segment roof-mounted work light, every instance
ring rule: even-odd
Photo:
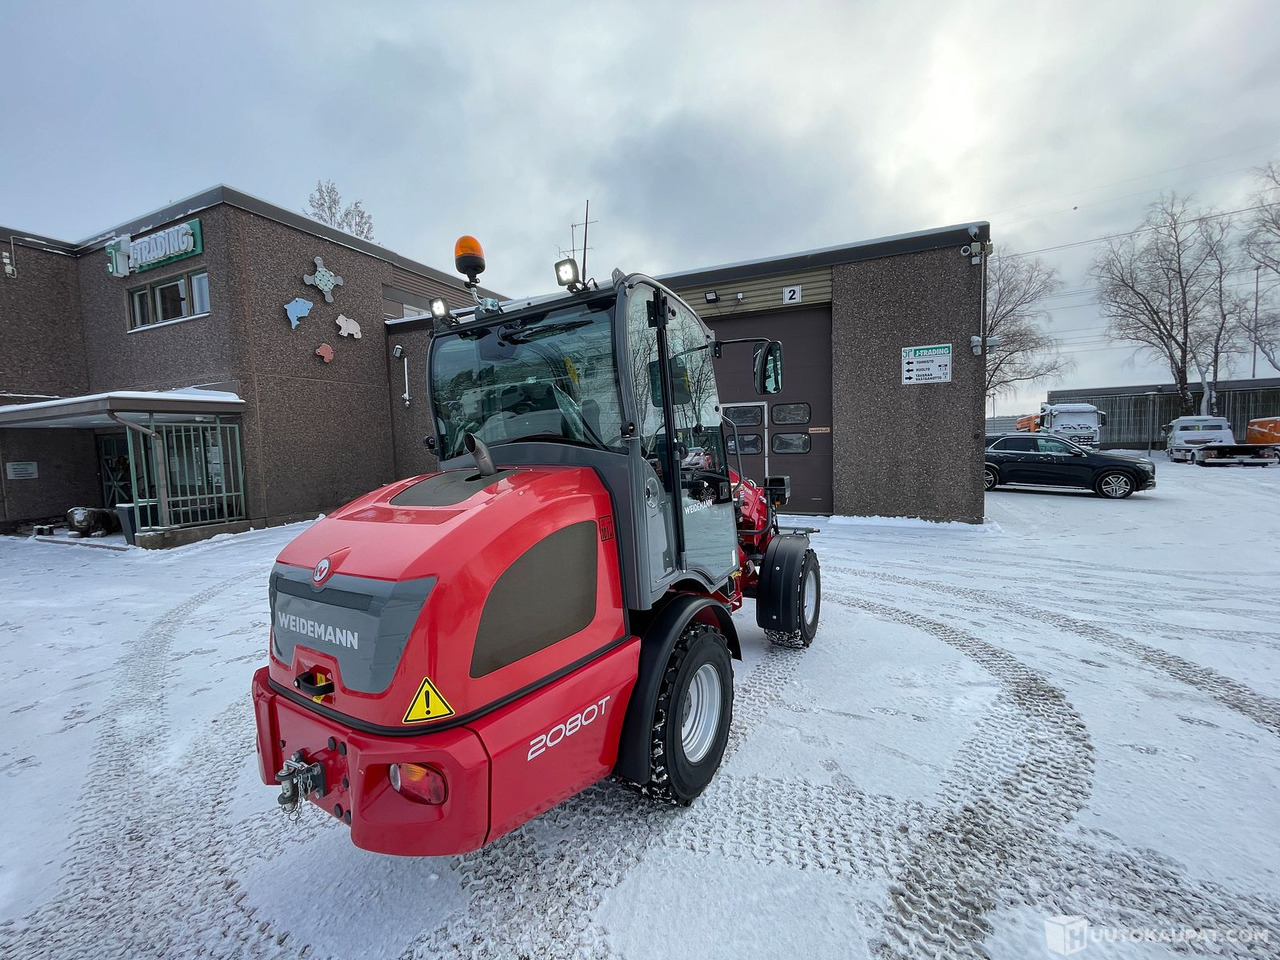
[[[555,267],[556,278],[559,285],[568,288],[571,292],[579,285],[580,277],[578,266],[573,257],[556,262]]]
[[[444,320],[449,316],[450,312],[446,301],[442,298],[435,298],[430,301],[429,306],[430,312],[433,317],[438,320]]]

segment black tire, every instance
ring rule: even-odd
[[[999,476],[994,467],[986,466],[984,469],[984,492],[994,489],[999,483]]]
[[[668,660],[651,724],[650,754],[652,761],[650,780],[642,792],[659,802],[688,806],[710,783],[722,760],[732,719],[733,693],[733,675],[730,654],[724,637],[715,627],[694,620],[684,628]],[[703,731],[705,743],[691,743],[699,752],[692,758],[686,750],[686,717],[690,708],[699,704],[716,711],[714,718],[693,726]],[[704,667],[709,668],[715,679],[710,690]],[[701,696],[693,693],[696,684]]]
[[[798,608],[795,620],[800,627],[792,633],[765,629],[766,638],[773,644],[794,649],[803,649],[810,646],[817,632],[820,617],[821,599],[821,574],[819,562],[813,550],[807,550],[799,569],[793,594]],[[808,602],[811,596],[813,601],[811,611]]]
[[[1100,476],[1095,483],[1095,490],[1099,496],[1109,499],[1123,499],[1129,497],[1136,490],[1136,483],[1131,475],[1122,471],[1108,471]]]

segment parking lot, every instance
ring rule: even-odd
[[[746,658],[737,668],[734,726],[724,767],[705,795],[687,810],[652,806],[616,784],[600,784],[484,850],[459,857],[409,861],[356,850],[339,823],[313,809],[289,822],[256,774],[248,683],[266,652],[268,567],[298,527],[271,529],[155,554],[0,539],[1,638],[7,738],[0,750],[7,814],[0,852],[0,957],[496,957],[992,957],[1048,957],[1045,920],[1082,916],[1095,936],[1088,957],[1273,956],[1279,951],[1280,627],[1275,605],[1280,572],[1280,470],[1208,469],[1159,463],[1159,487],[1116,502],[1082,492],[1000,488],[988,494],[986,526],[832,519],[815,539],[823,570],[822,626],[812,649],[800,652],[767,646],[749,607],[737,615]],[[1167,942],[1191,930],[1212,930],[1217,941]]]

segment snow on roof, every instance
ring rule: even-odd
[[[1086,403],[1063,403],[1059,404],[1047,404],[1046,406],[1055,412],[1064,413],[1076,413],[1093,412],[1098,409],[1093,405]]]
[[[195,386],[164,391],[117,391],[19,404],[0,405],[0,412],[35,411],[106,400],[135,401],[160,400],[188,400],[194,403],[244,404],[244,400],[236,394],[231,392],[201,389]]]

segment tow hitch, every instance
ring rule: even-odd
[[[296,808],[300,800],[305,799],[312,795],[321,796],[327,792],[323,765],[318,762],[307,762],[302,750],[298,750],[291,759],[285,761],[282,768],[274,777],[281,786],[281,792],[277,800],[281,807],[290,812]]]

